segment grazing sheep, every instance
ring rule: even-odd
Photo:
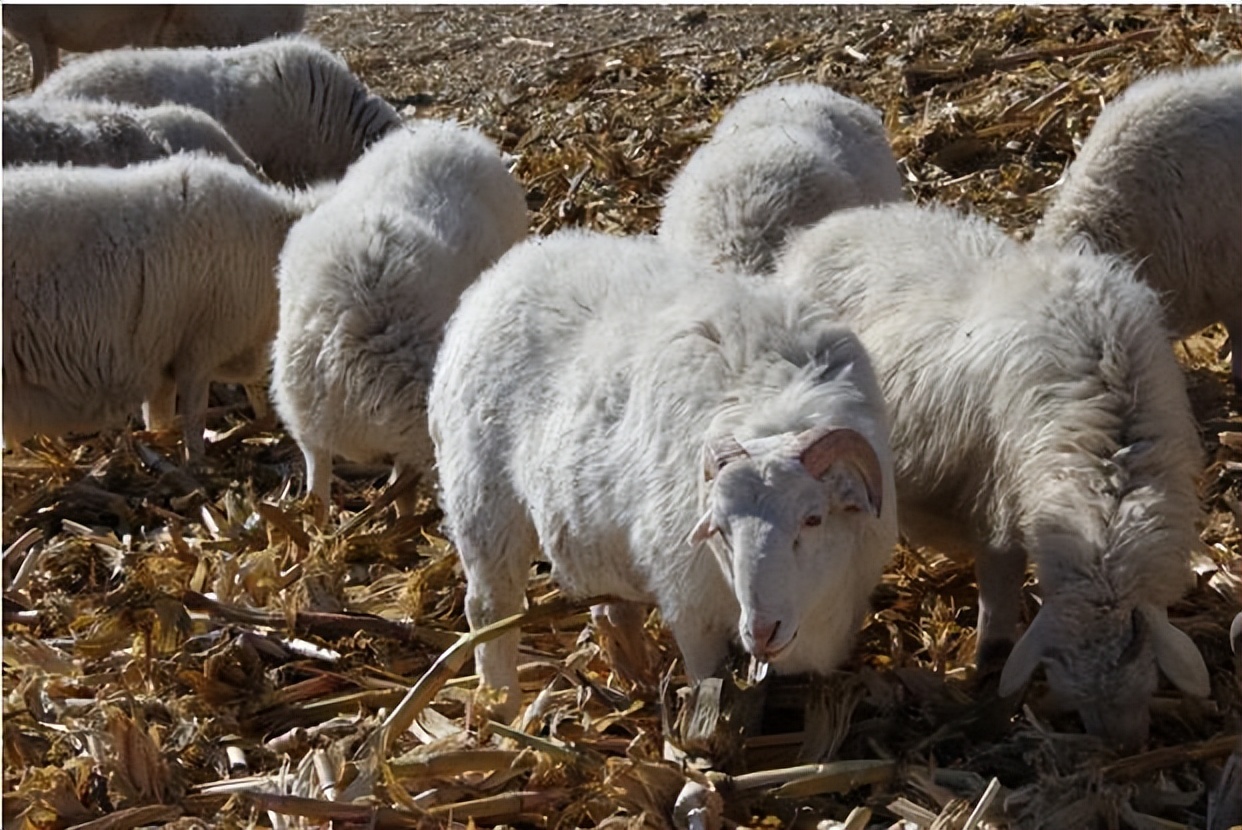
[[[902,181],[877,110],[816,84],[775,84],[742,97],[722,118],[709,142],[696,151],[669,187],[659,237],[696,257],[752,273],[770,273],[788,234],[842,208],[903,200]]]
[[[1214,322],[1224,322],[1233,348],[1232,379],[1242,393],[1242,359],[1238,358],[1242,335],[1242,62],[1159,74],[1135,83],[1103,110],[1034,235],[1036,239],[1061,245],[1084,241],[1101,252],[1128,256],[1138,262],[1138,275],[1161,295],[1174,335],[1184,337]]]
[[[441,485],[441,503],[467,575],[467,615],[474,629],[520,611],[530,564],[542,552],[565,591],[658,605],[677,641],[690,676],[701,679],[720,669],[732,639],[779,672],[828,671],[845,657],[895,540],[894,494],[883,404],[866,355],[851,332],[769,286],[703,266],[650,238],[624,239],[566,230],[514,248],[467,290],[446,331],[429,398],[429,416]],[[518,710],[516,631],[478,649],[476,657],[484,683],[510,692],[500,712],[511,717]]]
[[[1045,246],[1021,246],[988,222],[946,210],[892,205],[843,211],[822,221],[792,244],[778,271],[789,290],[809,290],[857,331],[875,364],[890,412],[902,530],[916,542],[974,555],[980,592],[978,657],[982,673],[1004,659],[1015,637],[1027,555],[1035,561],[1044,605],[1003,666],[999,692],[1011,694],[1042,661],[1053,693],[1080,712],[1088,729],[1130,746],[1145,739],[1157,665],[1184,691],[1207,694],[1207,670],[1193,642],[1168,622],[1165,609],[1190,587],[1189,552],[1197,543],[1195,479],[1203,456],[1181,373],[1169,349],[1156,295],[1117,259]]]
[[[263,184],[235,165],[205,156],[181,155],[120,170],[103,167],[22,166],[5,170],[3,193],[3,434],[10,445],[34,434],[91,431],[118,424],[143,403],[151,426],[163,426],[175,413],[181,416],[186,449],[191,458],[201,456],[209,380],[246,382],[262,376],[277,323],[276,263],[287,231],[300,212],[300,201],[284,191]]]
[[[121,167],[137,162],[154,160],[184,151],[201,151],[224,158],[258,176],[258,168],[216,121],[198,109],[177,105],[141,108],[101,101],[70,99],[32,102],[28,99],[17,99],[3,104],[3,164],[45,163]]]
[[[42,5],[5,3],[2,10],[4,30],[29,46],[32,63],[32,87],[37,87],[48,73],[59,66],[59,50],[89,52],[126,47],[163,46],[237,46],[277,34],[300,31],[305,19],[305,6],[247,4],[227,5]]]
[[[87,56],[54,73],[31,97],[42,102],[57,97],[103,98],[145,107],[170,102],[197,107],[214,117],[271,179],[286,184],[302,184],[320,179],[337,179],[368,145],[401,124],[396,111],[382,99],[369,93],[343,61],[307,37],[290,37],[229,49],[127,49]]]
[[[282,252],[279,273],[281,317],[273,352],[273,389],[277,410],[305,452],[308,489],[328,505],[333,452],[363,462],[391,456],[397,470],[419,475],[432,467],[433,453],[426,426],[426,395],[444,327],[462,292],[489,264],[525,235],[527,222],[523,189],[508,172],[496,147],[478,132],[445,122],[420,121],[415,130],[393,133],[373,146],[347,173],[332,197],[295,225]]]

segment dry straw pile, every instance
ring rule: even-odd
[[[142,433],[43,442],[3,459],[3,809],[5,828],[271,826],[435,827],[506,823],[522,826],[700,826],[981,828],[1202,827],[1224,761],[1237,743],[1242,709],[1228,638],[1242,550],[1242,417],[1219,353],[1224,333],[1213,329],[1178,346],[1211,461],[1201,484],[1206,521],[1197,587],[1171,614],[1202,648],[1212,672],[1213,700],[1193,701],[1171,691],[1156,698],[1150,750],[1119,759],[1041,703],[1039,684],[1012,723],[972,704],[970,677],[976,596],[970,568],[929,550],[901,550],[874,599],[874,611],[846,670],[817,684],[785,683],[769,689],[766,720],[741,735],[689,717],[671,641],[652,623],[666,675],[661,688],[638,688],[612,673],[583,604],[564,604],[545,575],[533,579],[524,636],[525,714],[515,726],[486,722],[469,675],[462,577],[429,501],[425,515],[396,521],[381,496],[385,469],[339,466],[337,509],[327,526],[316,526],[297,492],[301,457],[283,431],[251,417],[242,397],[217,397],[210,470],[192,475],[171,464],[173,436]],[[654,227],[663,186],[738,93],[778,79],[815,79],[881,108],[911,191],[919,200],[969,205],[1025,235],[1102,104],[1149,70],[1239,58],[1242,32],[1236,8],[617,7],[316,7],[308,26],[379,92],[417,116],[453,117],[478,125],[514,156],[540,233],[576,223],[625,234]],[[6,45],[5,95],[25,91],[25,54]],[[686,757],[709,747],[727,758],[732,775],[700,772]],[[724,695],[721,722],[747,717],[744,695]]]

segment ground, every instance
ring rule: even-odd
[[[242,397],[222,389],[213,412],[209,467],[189,473],[175,466],[176,436],[139,432],[37,442],[3,459],[4,827],[281,826],[294,821],[399,827],[506,823],[519,826],[670,825],[674,799],[688,778],[709,782],[724,795],[727,825],[889,827],[963,827],[977,805],[982,827],[1202,827],[1222,763],[1237,742],[1242,711],[1229,637],[1242,551],[1242,413],[1230,385],[1218,327],[1177,345],[1209,461],[1202,479],[1204,547],[1194,553],[1199,584],[1170,614],[1203,651],[1213,676],[1210,701],[1189,700],[1166,684],[1155,701],[1150,747],[1123,759],[1081,734],[1076,719],[1048,711],[1036,682],[1023,711],[1006,723],[982,723],[971,693],[976,595],[970,568],[930,550],[899,549],[850,662],[826,681],[774,687],[763,731],[735,749],[728,778],[662,759],[686,748],[687,728],[672,724],[683,683],[672,643],[653,618],[647,630],[662,651],[667,689],[643,692],[612,673],[581,604],[562,607],[545,575],[532,580],[533,619],[525,623],[524,718],[514,727],[483,722],[463,647],[462,577],[433,510],[399,520],[380,503],[386,469],[341,465],[331,519],[319,527],[299,493],[301,456],[284,431],[256,420]],[[1238,60],[1242,31],[1236,7],[1184,7],[342,6],[312,8],[307,27],[407,117],[451,117],[478,126],[512,156],[528,195],[534,234],[578,224],[620,234],[652,230],[665,184],[738,93],[777,80],[814,79],[881,109],[912,198],[972,208],[1024,237],[1102,106],[1135,78],[1164,66]],[[4,97],[24,94],[30,81],[25,48],[5,43]],[[1037,609],[1035,583],[1028,585],[1028,614]],[[827,761],[808,777],[800,762]]]

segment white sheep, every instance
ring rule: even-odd
[[[896,537],[892,477],[883,404],[866,355],[850,331],[769,286],[697,263],[651,238],[623,239],[578,231],[565,231],[516,246],[467,290],[448,326],[428,399],[446,523],[467,571],[467,617],[474,629],[520,611],[530,563],[542,553],[566,592],[658,605],[694,679],[720,670],[731,639],[779,672],[827,671],[845,658]],[[478,648],[476,659],[484,683],[509,692],[500,713],[517,713],[517,632]]]
[[[902,531],[916,542],[974,555],[980,591],[978,665],[985,675],[1006,657],[999,692],[1008,696],[1043,662],[1051,688],[1065,704],[1077,708],[1089,730],[1130,746],[1145,739],[1157,665],[1182,689],[1202,696],[1208,692],[1207,668],[1192,641],[1167,621],[1166,610],[1190,585],[1189,553],[1197,543],[1195,482],[1203,455],[1182,376],[1169,348],[1156,295],[1118,259],[1046,246],[1021,246],[983,219],[964,217],[948,209],[892,205],[849,210],[828,217],[791,244],[777,272],[788,290],[809,290],[854,328],[872,357],[889,405]],[[1034,559],[1044,605],[1013,652],[1027,555]]]
[[[300,31],[305,20],[305,6],[292,4],[282,5],[245,4],[229,5],[47,5],[5,3],[2,10],[4,30],[29,46],[32,64],[32,87],[37,87],[48,73],[59,66],[59,50],[90,52],[124,47],[167,46],[234,46],[252,42],[272,35]]]
[[[234,48],[126,49],[85,56],[52,74],[30,98],[37,101],[63,97],[101,98],[148,107],[168,102],[198,107],[216,119],[271,179],[291,185],[339,177],[370,143],[401,124],[398,114],[384,99],[371,95],[343,61],[308,37],[289,37]]]
[[[1238,357],[1242,340],[1242,63],[1234,62],[1216,66],[1160,73],[1139,81],[1104,108],[1044,216],[1034,238],[1058,244],[1085,242],[1102,252],[1127,256],[1137,260],[1139,276],[1161,294],[1173,333],[1181,338],[1217,321],[1225,323],[1233,349],[1232,376],[1235,386],[1242,392],[1242,359]]]
[[[122,423],[142,403],[150,426],[166,426],[175,413],[181,416],[186,451],[191,458],[201,457],[209,380],[246,382],[263,376],[278,316],[275,268],[285,235],[303,207],[303,199],[257,181],[240,167],[215,158],[187,154],[125,168],[21,166],[5,170],[3,193],[3,434],[10,445],[34,434],[91,431]]]
[[[212,117],[192,107],[169,105],[144,108],[83,99],[66,99],[35,102],[20,97],[3,104],[3,164],[42,163],[121,167],[137,162],[155,160],[179,152],[200,151],[219,156],[244,167],[254,175],[260,173],[255,164]]]
[[[333,452],[360,461],[392,457],[396,473],[407,470],[417,477],[432,467],[433,453],[426,426],[426,395],[444,326],[464,289],[501,254],[525,235],[527,224],[524,191],[507,170],[497,148],[477,131],[430,119],[382,139],[349,169],[333,195],[293,227],[280,259],[280,328],[273,350],[273,389],[276,408],[306,456],[308,489],[328,505]],[[397,501],[403,512],[410,502]]]
[[[903,200],[902,182],[878,112],[869,106],[817,84],[770,85],[741,98],[721,119],[709,141],[695,152],[668,188],[659,237],[704,260],[754,273],[769,273],[788,235],[838,209]]]

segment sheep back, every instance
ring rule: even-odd
[[[494,260],[525,234],[527,223],[524,191],[507,170],[496,147],[478,132],[446,122],[418,121],[412,130],[398,130],[377,143],[348,171],[333,195],[294,226],[282,253],[279,272],[281,321],[273,352],[273,390],[277,409],[309,457],[318,453],[317,468],[329,463],[332,452],[362,461],[391,456],[426,472],[433,459],[425,425],[426,394],[444,326],[464,289]]]
[[[650,238],[620,239],[577,231],[566,231],[516,246],[467,290],[446,331],[428,403],[447,524],[466,565],[472,626],[519,606],[528,566],[538,549],[553,565],[553,574],[567,592],[658,604],[694,676],[709,674],[739,631],[740,602],[711,545],[685,544],[712,496],[704,490],[704,451],[712,436],[731,435],[742,444],[774,442],[823,422],[852,425],[876,449],[889,500],[879,522],[838,533],[839,551],[817,562],[813,580],[779,559],[766,576],[799,585],[759,596],[796,595],[804,602],[803,632],[777,671],[827,670],[846,655],[868,597],[888,557],[896,530],[883,404],[866,355],[848,328],[811,311],[784,291],[702,265]],[[510,679],[513,667],[483,653],[484,680]]]
[[[1161,294],[1173,333],[1184,337],[1213,322],[1225,321],[1235,339],[1242,335],[1242,163],[1242,64],[1236,62],[1216,66],[1160,73],[1134,83],[1119,98],[1105,106],[1047,209],[1035,239],[1064,245],[1080,239],[1103,252],[1124,255],[1138,262],[1138,275]]]
[[[271,179],[285,184],[301,184],[323,178],[339,178],[372,142],[401,123],[398,114],[382,99],[372,94],[339,58],[308,37],[284,37],[236,48],[127,49],[87,56],[55,72],[31,97],[37,99],[74,96],[107,99],[149,107],[169,101],[199,108],[214,117]]]
[[[794,290],[809,289],[855,329],[873,357],[890,409],[902,530],[916,542],[976,554],[979,572],[1013,561],[1012,595],[1001,596],[980,577],[980,655],[1001,644],[1013,646],[1024,558],[1034,559],[1045,603],[1035,621],[1060,655],[1049,667],[1049,680],[1068,705],[1078,706],[1088,727],[1127,741],[1145,736],[1147,707],[1156,682],[1155,639],[1135,631],[1182,638],[1178,656],[1203,664],[1193,645],[1160,615],[1190,587],[1189,552],[1197,542],[1195,481],[1203,457],[1183,378],[1169,347],[1157,295],[1120,259],[1038,244],[1020,246],[984,220],[955,216],[951,210],[893,205],[840,212],[822,221],[794,242],[781,265],[781,275]],[[984,609],[1000,621],[985,628]]]
[[[8,442],[33,434],[97,430],[120,422],[140,404],[175,383],[187,425],[202,419],[208,380],[249,381],[261,377],[277,320],[275,268],[280,246],[297,210],[291,198],[261,184],[232,164],[206,157],[178,156],[125,169],[35,166],[13,168],[5,172],[3,276],[4,433]]]
[[[769,273],[790,231],[808,226],[836,209],[903,199],[902,183],[877,110],[824,87],[812,84],[777,84],[744,96],[722,117],[710,140],[694,153],[668,189],[659,237],[699,257],[754,273]]]
[[[190,107],[171,105],[142,108],[84,99],[51,100],[39,102],[19,99],[5,102],[3,108],[3,164],[42,163],[121,167],[137,162],[155,160],[178,152],[201,151],[224,158],[258,175],[257,167],[217,122],[204,112]]]

